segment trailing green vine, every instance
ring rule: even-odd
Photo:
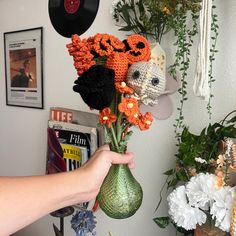
[[[212,89],[212,85],[215,80],[213,77],[213,63],[215,60],[215,55],[218,51],[217,49],[216,51],[216,46],[219,33],[218,32],[219,27],[218,24],[218,15],[216,14],[215,13],[216,6],[214,4],[212,7],[212,16],[211,31],[212,35],[211,38],[212,42],[210,51],[209,62],[210,62],[209,66],[209,70],[208,74],[209,78],[209,82],[210,94],[207,106],[208,116],[209,114],[209,118],[211,121],[212,112],[212,108],[211,103],[213,96]]]
[[[177,73],[179,70],[181,78],[180,83],[180,87],[178,91],[180,95],[180,103],[177,109],[178,113],[178,117],[176,118],[174,126],[175,130],[175,135],[179,144],[180,140],[180,134],[185,125],[184,124],[184,118],[183,111],[184,103],[187,99],[187,73],[190,66],[190,54],[191,48],[193,44],[193,38],[198,32],[198,23],[197,21],[199,17],[198,13],[191,12],[191,16],[193,24],[191,29],[188,28],[187,21],[187,15],[178,15],[173,21],[173,26],[175,35],[177,38],[176,42],[173,44],[177,46],[177,50],[175,56],[175,60],[174,64],[169,67],[169,72],[174,79],[177,80]]]
[[[184,125],[183,107],[184,103],[187,99],[187,73],[190,66],[190,50],[193,44],[193,38],[198,32],[198,24],[199,12],[201,9],[201,4],[202,0],[175,0],[177,1],[169,0],[114,0],[112,6],[112,16],[120,26],[120,30],[125,31],[132,31],[154,40],[160,43],[163,35],[168,32],[173,30],[177,39],[174,44],[177,48],[174,64],[169,69],[170,73],[173,78],[177,79],[177,72],[179,71],[181,75],[181,84],[179,89],[180,99],[180,103],[178,108],[178,116],[174,125],[175,129],[175,136],[179,142],[179,137]],[[192,21],[189,29],[189,22],[187,22],[189,14],[190,12]]]
[[[163,35],[172,30],[175,29],[175,25],[171,24],[175,18],[179,15],[186,16],[188,12],[199,12],[201,8],[201,4],[202,0],[163,0],[113,0],[111,11],[112,16],[115,20],[121,31],[132,31],[135,33],[140,34],[148,38],[160,43]]]

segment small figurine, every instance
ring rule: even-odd
[[[163,71],[152,62],[147,62],[141,61],[143,62],[138,62],[134,64],[129,68],[126,80],[128,86],[134,89],[135,95],[135,97],[139,99],[143,104],[152,106],[158,103],[158,99],[161,95],[165,93],[166,82],[165,77]]]

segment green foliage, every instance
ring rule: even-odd
[[[216,166],[216,160],[218,156],[219,152],[219,142],[228,138],[236,138],[236,129],[235,125],[236,117],[234,117],[228,121],[224,123],[214,123],[213,125],[209,124],[208,127],[204,128],[199,135],[191,133],[187,127],[184,128],[180,136],[180,142],[178,147],[178,151],[176,155],[176,168],[169,170],[163,174],[167,175],[172,177],[170,179],[167,183],[167,188],[175,187],[178,183],[187,182],[194,174],[199,173],[214,173]],[[196,158],[200,158],[204,160],[204,162],[200,163],[196,161]]]
[[[164,229],[165,228],[171,223],[175,226],[176,230],[177,231],[185,236],[192,236],[194,232],[192,231],[194,230],[188,231],[186,230],[180,227],[179,227],[175,224],[174,223],[170,218],[171,217],[166,216],[168,217],[157,217],[152,220],[159,226],[159,227]]]
[[[167,176],[166,181],[163,186],[160,192],[160,200],[155,211],[159,208],[162,200],[162,193],[165,186],[168,190],[172,190],[179,185],[188,182],[193,175],[200,173],[214,173],[217,167],[216,161],[220,152],[219,149],[219,143],[222,141],[226,141],[227,138],[236,138],[236,115],[229,119],[236,111],[236,109],[227,115],[222,121],[210,124],[201,131],[198,135],[190,132],[189,128],[184,127],[180,136],[180,142],[178,146],[178,151],[176,155],[176,167],[165,172],[163,174]],[[175,226],[177,231],[185,235],[192,235],[192,232],[189,232],[181,228],[178,228],[171,220],[167,220],[168,217],[158,217],[154,219],[154,220],[159,227],[163,228],[168,225],[167,222],[171,223]],[[202,163],[196,160],[196,158],[201,158]]]
[[[198,24],[199,12],[201,9],[201,4],[202,0],[125,0],[120,0],[114,7],[114,12],[113,16],[116,22],[123,25],[119,30],[132,31],[159,42],[160,43],[163,35],[172,30],[176,38],[174,45],[177,49],[175,55],[174,63],[169,68],[169,72],[174,79],[177,79],[177,74],[180,73],[180,87],[178,91],[180,96],[179,104],[177,108],[178,114],[174,124],[174,130],[177,141],[180,142],[180,134],[185,126],[184,121],[184,115],[183,113],[185,101],[188,99],[187,88],[188,71],[191,63],[190,58],[191,48],[194,42],[194,38],[198,33]],[[212,64],[215,59],[214,56],[217,51],[215,47],[218,34],[217,15],[212,13],[213,20],[211,29],[214,34],[212,37],[212,45],[210,58],[209,83],[210,89],[214,80],[212,75],[213,69]],[[211,115],[211,99],[213,96],[211,93],[207,108],[210,117]],[[213,10],[216,8],[213,5]]]
[[[212,33],[211,40],[211,46],[209,60],[210,63],[209,68],[208,77],[209,75],[209,80],[210,94],[207,106],[207,110],[209,115],[209,119],[211,119],[212,112],[211,109],[212,109],[211,105],[211,101],[213,97],[212,90],[212,86],[214,81],[215,81],[213,77],[213,64],[215,60],[215,55],[218,51],[217,49],[216,51],[216,46],[219,33],[218,32],[219,28],[218,23],[218,17],[215,13],[216,6],[214,4],[212,7],[212,14],[211,33]]]
[[[179,146],[178,154],[176,155],[177,159],[177,164],[178,168],[184,169],[186,173],[188,173],[188,177],[190,177],[188,171],[190,167],[195,169],[197,173],[203,172],[204,173],[213,171],[213,160],[216,160],[219,151],[218,149],[218,145],[220,141],[226,138],[236,138],[236,129],[233,124],[223,125],[219,123],[216,123],[212,125],[210,123],[208,127],[203,129],[199,135],[195,135],[190,132],[187,128],[184,129],[181,136],[181,142]],[[206,162],[202,163],[196,162],[195,158],[201,157]]]
[[[199,15],[192,12],[191,17],[193,24],[188,28],[187,20],[187,16],[181,14],[177,16],[172,23],[175,28],[174,32],[177,39],[174,45],[176,45],[177,49],[175,56],[175,62],[169,68],[169,72],[173,78],[177,80],[177,73],[180,72],[180,87],[178,91],[180,96],[180,103],[177,109],[178,113],[178,117],[176,118],[174,126],[175,130],[175,135],[179,143],[180,140],[180,133],[184,126],[184,117],[183,113],[184,103],[187,99],[187,73],[190,66],[190,58],[191,48],[193,44],[193,38],[198,32],[197,19],[198,21]]]
[[[161,228],[165,228],[169,225],[170,221],[170,218],[168,217],[157,217],[153,219],[156,224]]]
[[[119,146],[120,148],[119,152],[121,153],[125,153],[127,148],[128,142],[128,141],[133,133],[133,131],[128,131],[124,138],[119,142]]]
[[[188,29],[186,22],[186,15],[182,16],[176,18],[173,23],[175,26],[175,35],[177,38],[176,42],[174,43],[177,47],[177,51],[175,55],[175,62],[169,67],[169,71],[173,78],[177,80],[177,72],[180,72],[181,81],[179,90],[178,91],[180,95],[180,103],[177,109],[178,111],[178,117],[176,118],[174,126],[175,130],[175,135],[179,144],[180,140],[180,134],[185,126],[184,121],[184,117],[183,113],[184,103],[187,99],[187,74],[190,64],[190,51],[193,44],[193,38],[198,32],[198,25],[197,21],[199,17],[198,14],[192,13],[191,15],[193,24],[192,25],[192,29]],[[208,75],[209,76],[209,80],[210,94],[207,106],[207,110],[209,115],[209,119],[211,119],[212,112],[211,111],[211,101],[213,97],[212,90],[212,85],[214,81],[213,74],[213,64],[215,60],[215,55],[218,51],[216,50],[216,46],[218,35],[219,35],[218,30],[219,29],[218,22],[218,17],[215,13],[216,6],[214,4],[212,7],[212,18],[211,31],[212,35],[211,40],[212,44],[211,45],[209,60],[210,64]]]
[[[136,33],[140,34],[148,38],[153,39],[158,42],[161,42],[162,36],[171,29],[175,29],[175,25],[172,24],[176,16],[180,15],[185,16],[188,11],[194,12],[198,12],[201,8],[200,4],[202,0],[137,0],[120,0],[114,7],[113,12],[113,16],[116,21],[120,25],[120,30],[125,31],[132,31]]]

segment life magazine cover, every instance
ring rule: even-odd
[[[77,124],[84,126],[86,126],[93,127],[97,129],[98,145],[99,146],[103,145],[105,141],[104,142],[105,138],[104,131],[102,127],[98,127],[99,120],[99,116],[98,115],[93,113],[76,110],[67,108],[59,107],[51,107],[50,110],[50,120],[65,122]]]

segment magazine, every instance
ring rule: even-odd
[[[62,149],[63,153],[63,157],[66,163],[67,171],[70,171],[76,169],[86,162],[92,154],[96,151],[97,147],[97,132],[96,128],[92,127],[75,124],[71,123],[56,121],[49,120],[48,127],[54,130]]]
[[[57,107],[51,107],[50,110],[50,120],[57,121],[72,123],[77,124],[84,126],[87,126],[96,128],[97,132],[98,143],[98,147],[104,144],[104,132],[103,128],[99,127],[98,126],[99,121],[99,117],[97,114],[93,113],[76,110],[71,109],[67,108]]]
[[[70,171],[74,170],[78,168],[87,161],[90,157],[96,150],[98,146],[104,144],[104,136],[103,129],[97,128],[98,120],[98,115],[96,114],[85,112],[64,108],[59,107],[50,108],[50,119],[48,122],[48,127],[54,130],[54,134],[56,141],[52,144],[59,147],[54,147],[52,152],[48,151],[47,164],[47,174],[49,169],[55,173],[63,169],[66,171]],[[88,207],[89,201],[84,203],[75,205],[72,207],[84,208]],[[64,160],[65,164],[60,161]],[[49,160],[51,156],[51,161]]]

